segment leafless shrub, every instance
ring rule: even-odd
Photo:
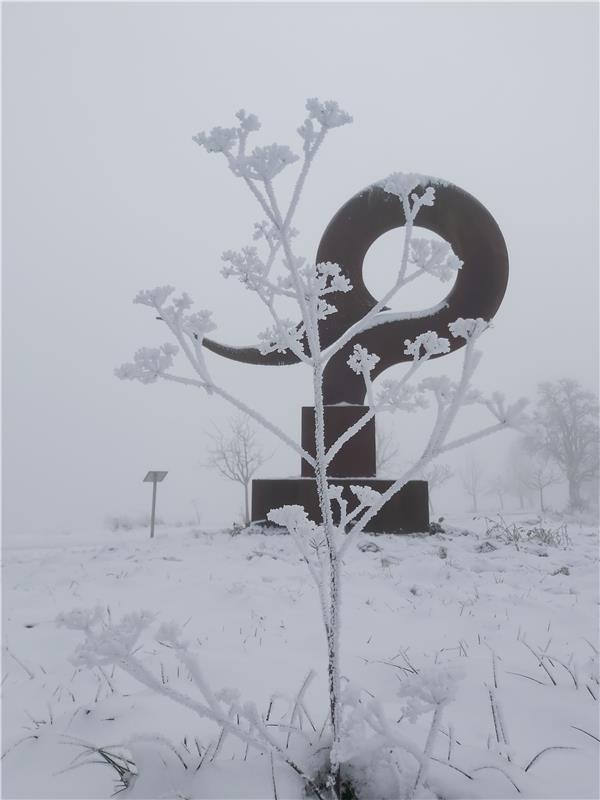
[[[568,534],[568,529],[565,522],[555,528],[543,527],[540,523],[529,528],[516,522],[508,523],[500,515],[498,520],[486,519],[487,526],[486,537],[493,537],[505,544],[514,545],[518,551],[523,544],[534,543],[546,545],[562,549],[570,548],[572,542]]]

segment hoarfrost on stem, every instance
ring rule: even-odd
[[[499,394],[485,399],[470,384],[482,354],[474,347],[489,325],[488,319],[459,319],[449,324],[449,335],[465,339],[460,379],[427,377],[416,383],[415,376],[431,358],[449,351],[449,340],[430,330],[403,344],[412,360],[401,380],[385,380],[376,393],[370,376],[380,357],[357,344],[348,360],[348,367],[363,377],[368,411],[327,449],[324,440],[323,369],[328,359],[370,326],[402,287],[425,274],[447,282],[463,265],[448,243],[412,238],[420,208],[434,205],[436,188],[445,182],[422,174],[394,172],[378,184],[402,208],[405,220],[405,235],[399,265],[389,288],[380,301],[325,350],[321,344],[320,323],[336,311],[335,296],[353,289],[340,264],[315,263],[295,253],[295,216],[316,154],[331,131],[353,120],[336,102],[311,99],[306,102],[307,116],[297,130],[303,145],[300,158],[287,145],[271,144],[248,150],[248,139],[260,129],[258,117],[240,110],[235,127],[218,127],[194,137],[194,141],[208,152],[222,155],[232,173],[242,181],[259,206],[261,218],[253,227],[253,244],[223,253],[222,275],[237,278],[266,308],[271,325],[258,336],[262,354],[291,351],[312,373],[315,414],[315,457],[258,411],[214,381],[205,358],[203,339],[215,326],[208,311],[189,312],[193,304],[187,293],[167,305],[174,287],[164,286],[137,294],[134,302],[153,307],[177,344],[137,351],[133,362],[116,369],[117,377],[151,383],[159,378],[200,389],[220,397],[255,420],[302,456],[314,468],[322,522],[311,521],[300,505],[271,510],[268,519],[287,528],[316,586],[327,645],[327,670],[331,742],[326,790],[329,798],[341,798],[340,760],[345,752],[344,704],[339,663],[342,558],[350,545],[391,497],[443,453],[524,421],[523,402],[508,404]],[[356,505],[351,511],[340,487],[328,478],[328,467],[336,452],[379,412],[416,411],[433,403],[436,416],[420,454],[398,479],[382,494],[359,484],[351,487]],[[418,760],[418,771],[412,792],[427,781],[427,766],[441,711],[451,696],[452,673],[436,671],[405,681],[403,690],[412,696],[411,715],[424,708],[434,709],[434,719],[424,754],[394,729],[375,699],[353,703],[354,722],[369,725],[377,733],[380,750],[391,742],[401,746]],[[248,736],[289,762],[250,705],[241,706],[231,695],[212,695],[174,629],[161,629],[161,634],[191,667],[207,703],[203,710],[230,730],[232,709],[249,723]],[[131,658],[131,645],[137,626],[113,633],[111,646],[105,638],[93,639],[79,655],[89,659],[92,643],[105,658],[119,656],[146,685],[157,685]],[[495,419],[493,424],[451,441],[450,432],[462,406],[481,403]],[[300,169],[289,198],[284,202],[275,189],[275,178],[296,163]],[[279,313],[280,300],[296,300],[301,321],[293,322]],[[174,373],[174,356],[180,351],[197,377],[191,378]],[[339,507],[340,521],[334,525],[332,502]],[[304,769],[290,765],[304,776]],[[218,703],[229,705],[227,713]],[[188,702],[174,695],[175,702]]]

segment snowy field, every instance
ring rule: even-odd
[[[229,737],[218,743],[219,730],[190,711],[153,692],[112,666],[101,671],[75,667],[68,661],[83,635],[55,624],[58,613],[103,605],[113,619],[144,608],[157,616],[140,640],[139,655],[162,685],[193,691],[188,677],[154,635],[161,622],[179,621],[214,689],[237,687],[243,700],[253,700],[272,724],[279,723],[312,668],[317,673],[306,689],[304,705],[318,733],[326,717],[325,650],[315,591],[288,535],[208,533],[188,527],[159,528],[153,541],[146,530],[4,540],[3,798],[108,798],[119,788],[117,772],[82,743],[130,756],[137,776],[120,795],[141,798],[302,798],[302,782],[284,765],[252,752]],[[466,671],[456,699],[444,712],[430,784],[444,790],[419,789],[419,797],[598,798],[597,614],[598,582],[597,529],[572,522],[550,544],[522,534],[535,523],[535,518],[508,516],[522,528],[518,541],[510,542],[482,519],[452,518],[443,534],[364,537],[344,558],[342,672],[392,709],[399,702],[395,692],[407,675],[437,662],[458,664]],[[415,724],[401,720],[402,731],[422,747],[430,719],[421,716]],[[288,747],[303,759],[302,734],[291,732]]]

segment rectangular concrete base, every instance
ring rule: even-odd
[[[406,533],[427,531],[429,526],[428,486],[427,481],[409,481],[381,510],[366,527],[366,532]],[[316,522],[321,522],[321,517],[315,478],[305,478],[284,479],[257,479],[252,482],[252,521],[258,522],[267,518],[267,514],[270,510],[286,505],[299,505],[304,507],[310,519]],[[328,483],[344,487],[343,496],[348,502],[348,513],[359,503],[350,489],[351,485],[367,486],[381,493],[385,492],[395,481],[372,478],[331,478]],[[339,511],[337,503],[333,501],[332,505],[335,521],[339,521]]]

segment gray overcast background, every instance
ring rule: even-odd
[[[354,116],[354,124],[333,132],[317,162],[297,219],[302,253],[312,257],[324,227],[338,207],[359,189],[395,170],[426,172],[453,181],[483,202],[498,221],[508,245],[511,267],[510,285],[493,330],[486,334],[477,383],[483,390],[533,396],[537,381],[571,375],[596,391],[598,357],[597,254],[597,8],[596,4],[336,5],[82,4],[3,4],[3,282],[4,534],[100,527],[106,514],[140,514],[149,508],[150,488],[140,482],[148,468],[170,470],[159,491],[159,513],[169,520],[194,518],[197,508],[206,527],[232,522],[242,501],[238,489],[202,467],[206,428],[224,423],[232,411],[197,390],[172,385],[120,382],[112,368],[130,359],[136,347],[166,342],[166,334],[147,308],[130,304],[138,289],[168,283],[188,291],[201,307],[212,308],[219,327],[215,337],[231,343],[251,343],[268,322],[251,294],[219,275],[221,251],[248,243],[259,212],[219,156],[209,156],[190,140],[196,131],[230,123],[240,106],[258,114],[264,126],[256,141],[288,143],[297,150],[306,97],[334,98]],[[310,376],[304,367],[268,368],[242,366],[208,354],[215,376],[297,436],[301,404],[310,404]],[[365,279],[374,292],[382,291],[399,232],[377,241],[369,255]],[[261,474],[290,475],[299,471],[296,457],[265,435],[265,448],[276,452]],[[404,295],[403,308],[427,307],[447,293],[447,285],[431,283]],[[409,454],[426,426],[396,417],[393,423]],[[478,447],[487,467],[501,468],[509,437]],[[457,373],[460,353],[431,364],[431,372]],[[464,431],[481,421],[478,417],[463,422]]]

